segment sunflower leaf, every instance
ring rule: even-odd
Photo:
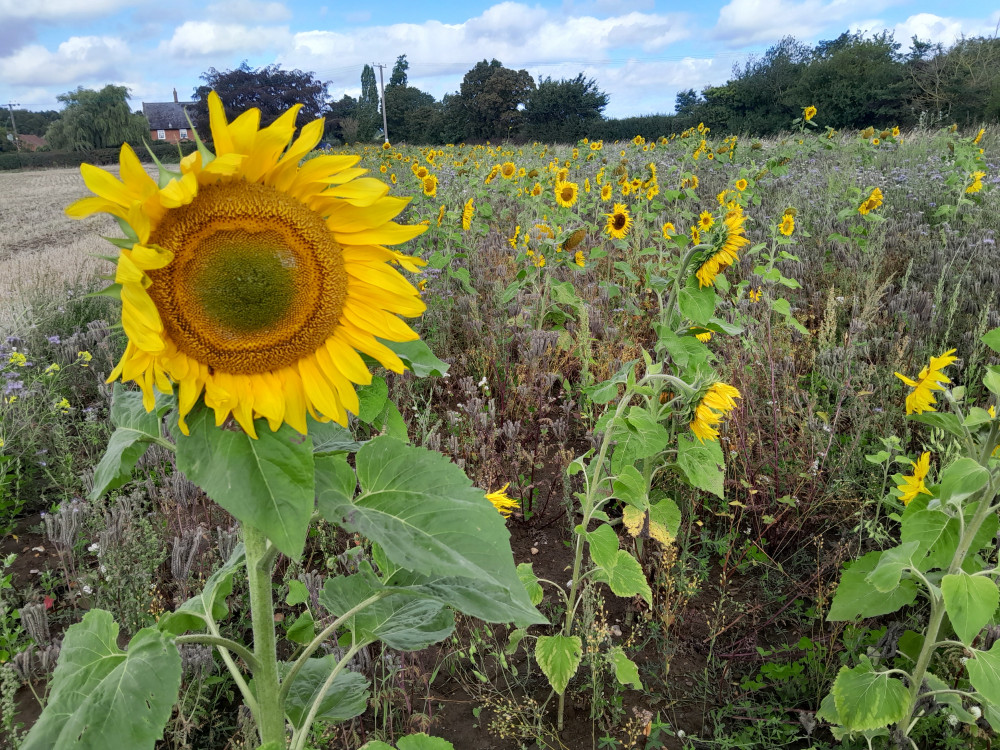
[[[380,339],[380,342],[396,353],[406,366],[418,377],[422,378],[431,376],[440,377],[447,374],[450,365],[436,357],[426,343],[419,339],[407,342],[398,342]]]
[[[301,435],[286,423],[273,433],[263,420],[258,420],[258,440],[242,432],[234,432],[216,428],[211,409],[197,406],[188,417],[190,436],[184,436],[176,426],[176,410],[172,415],[171,433],[177,437],[176,466],[192,481],[201,486],[210,497],[240,521],[263,531],[281,552],[294,559],[302,553],[314,503],[314,461],[311,438]]]
[[[110,439],[104,455],[95,470],[93,488],[88,497],[93,500],[102,496],[108,491],[122,486],[132,479],[132,471],[153,440],[159,439],[159,411],[146,412],[142,402],[142,394],[137,391],[128,391],[119,383],[115,383],[112,396],[111,419],[116,428]]]

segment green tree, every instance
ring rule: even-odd
[[[57,150],[83,150],[118,147],[127,142],[136,147],[149,137],[149,126],[145,117],[129,110],[129,88],[122,86],[107,85],[99,92],[81,87],[56,97],[64,106],[60,118],[48,126],[45,136],[51,147]]]
[[[408,81],[407,72],[409,65],[404,54],[397,57],[396,61],[392,70],[388,86],[406,86]]]
[[[49,125],[60,117],[60,113],[54,110],[38,111],[34,111],[23,109],[14,109],[13,112],[18,133],[21,135],[29,134],[44,137],[46,131]],[[9,122],[10,115],[8,110],[7,118]]]
[[[537,88],[530,93],[523,112],[526,137],[533,139],[552,142],[573,142],[589,134],[601,119],[603,110],[608,104],[608,95],[599,90],[595,79],[586,79],[582,73],[575,78],[554,81],[549,77],[539,81]]]
[[[247,109],[255,107],[261,111],[261,125],[267,125],[296,103],[304,105],[300,114],[300,124],[316,119],[322,115],[327,100],[327,84],[318,80],[313,73],[299,70],[285,70],[276,64],[253,69],[244,61],[237,69],[220,71],[213,67],[199,77],[206,83],[195,90],[194,119],[200,133],[209,135],[207,101],[209,93],[214,90],[219,95],[228,117],[233,118]]]
[[[366,64],[363,68],[361,75],[361,91],[355,116],[359,122],[358,134],[357,138],[362,141],[371,141],[379,129],[380,121],[380,99],[374,70],[371,65]]]
[[[957,122],[968,125],[986,120],[1000,120],[1000,38],[973,37],[961,39],[945,52],[938,49],[933,58],[909,60],[909,73],[914,86],[913,109],[917,112],[926,112],[932,121]]]
[[[480,140],[511,137],[518,134],[522,123],[522,114],[520,109],[527,101],[531,92],[535,89],[535,82],[526,70],[514,70],[504,67],[497,59],[488,62],[484,60],[478,63],[464,76],[458,96],[457,109],[460,116],[465,139]]]
[[[427,119],[431,114],[428,109],[433,110],[440,107],[433,96],[417,88],[404,85],[386,86],[385,93],[388,131],[392,142],[423,143],[435,142],[434,134],[427,129]]]

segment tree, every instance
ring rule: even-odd
[[[209,137],[207,99],[212,89],[218,94],[224,106],[227,116],[231,118],[250,108],[257,107],[261,112],[261,125],[266,126],[295,104],[302,104],[301,123],[308,122],[321,116],[325,107],[327,95],[327,84],[318,80],[314,73],[297,70],[286,70],[275,64],[254,69],[244,61],[238,68],[221,72],[213,67],[199,77],[206,83],[195,90],[194,119],[200,133]]]
[[[374,70],[371,65],[366,64],[363,68],[361,75],[361,91],[355,116],[359,122],[358,139],[362,141],[372,141],[378,128],[380,110],[379,105],[380,99]]]
[[[497,60],[488,61],[484,60],[478,63],[464,76],[459,93],[459,108],[465,139],[476,140],[511,137],[518,134],[522,120],[521,108],[526,102],[529,95],[535,88],[534,80],[526,70],[515,71],[505,67]]]
[[[539,82],[537,88],[529,94],[523,113],[525,133],[529,138],[552,142],[572,142],[584,137],[601,119],[603,110],[608,104],[608,95],[598,89],[595,79],[586,79],[582,73],[575,78],[553,81],[550,76]]]
[[[43,137],[49,125],[60,117],[60,113],[54,110],[38,111],[32,111],[24,109],[14,109],[13,112],[18,133],[23,136],[28,134]],[[10,116],[8,111],[8,121]]]
[[[45,137],[54,150],[83,150],[119,147],[126,142],[138,147],[149,135],[149,126],[145,117],[130,110],[128,103],[130,93],[128,87],[109,85],[98,91],[80,87],[74,91],[60,95],[56,98],[65,105],[60,117],[47,128]]]
[[[339,101],[333,102],[329,105],[326,111],[326,117],[325,138],[330,139],[336,139],[342,142],[354,142],[357,137],[357,118],[358,101],[346,93]],[[345,129],[345,123],[350,121]]]
[[[405,54],[397,57],[396,61],[392,70],[388,86],[407,86],[407,72],[409,65]]]
[[[386,86],[385,93],[388,131],[392,142],[424,143],[433,142],[427,129],[428,108],[440,107],[432,95],[421,90],[405,85]]]

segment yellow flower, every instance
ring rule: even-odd
[[[696,245],[701,243],[701,236],[700,231],[697,226],[692,226],[690,232],[692,243]]]
[[[88,351],[83,350],[76,353],[82,367],[87,367],[93,358],[92,354]]]
[[[974,138],[973,143],[975,145],[979,145],[980,142],[985,133],[985,128],[981,128],[978,132],[976,137]]]
[[[737,180],[735,184],[736,191],[742,192],[746,190],[748,186],[748,181],[742,178]]]
[[[986,172],[977,170],[970,174],[970,178],[971,182],[965,190],[966,194],[973,194],[982,190],[982,178],[986,176]]]
[[[805,121],[810,121],[814,118],[817,113],[817,110],[815,106],[808,106],[803,109],[803,117]]]
[[[531,191],[531,196],[536,197],[541,196],[543,189],[540,183],[535,183]]]
[[[927,476],[929,471],[930,452],[924,452],[920,457],[917,462],[910,462],[914,469],[913,476],[902,476],[903,483],[896,486],[900,493],[900,499],[904,505],[907,505],[920,494],[932,494],[926,487],[924,480]]]
[[[438,179],[436,175],[429,175],[422,179],[422,186],[424,195],[428,197],[436,197],[436,195],[438,184]]]
[[[593,151],[600,151],[603,147],[603,140],[598,140],[590,143],[590,149]]]
[[[508,241],[515,250],[516,248],[521,229],[519,225],[516,225],[514,236],[508,239]]]
[[[26,355],[20,352],[13,352],[9,355],[8,362],[9,363],[19,367],[25,367],[27,363],[27,359]]]
[[[418,179],[422,180],[429,175],[429,170],[425,167],[421,166],[417,166],[416,163],[410,168],[414,173]]]
[[[465,204],[463,209],[462,220],[462,225],[463,231],[467,231],[470,229],[472,220],[474,213],[474,198],[469,198]]]
[[[52,363],[44,370],[44,374],[53,374],[61,370],[61,366],[57,363]]]
[[[758,288],[756,290],[752,289],[748,292],[748,297],[752,303],[757,303],[761,301],[762,295],[762,289]]]
[[[915,381],[896,371],[895,375],[914,390],[906,398],[906,414],[918,414],[928,411],[936,411],[933,406],[936,402],[933,391],[944,391],[942,383],[950,383],[950,380],[941,370],[957,361],[957,357],[952,356],[956,349],[950,349],[938,357],[931,357],[929,365],[921,370]]]
[[[703,343],[707,343],[711,340],[712,336],[712,331],[706,331],[704,332],[695,334],[695,338]],[[691,331],[698,330],[693,328],[692,328]]]
[[[562,181],[556,183],[555,190],[555,195],[558,205],[565,207],[571,207],[576,203],[578,192],[578,187],[577,183]]]
[[[877,138],[873,138],[871,142],[873,146],[878,146],[880,143],[880,139],[876,137]]]
[[[636,135],[633,139],[633,144],[637,146],[641,146],[646,143],[644,137],[640,135]]]
[[[750,242],[744,235],[744,228],[745,216],[741,211],[733,210],[728,213],[723,222],[722,242],[711,256],[702,263],[696,274],[700,287],[713,285],[716,276],[723,270],[738,260],[738,250]]]
[[[883,202],[883,194],[881,190],[876,187],[872,191],[866,200],[859,206],[858,211],[861,215],[866,215],[870,212],[879,208]]]
[[[64,397],[59,401],[54,404],[54,408],[58,410],[64,414],[68,414],[71,408],[70,402]]]
[[[397,184],[397,177],[395,173],[391,173],[390,176],[390,180],[393,185]]]
[[[665,222],[662,227],[662,234],[665,239],[670,239],[673,235],[677,234],[676,229],[672,222]]]
[[[686,178],[682,180],[681,185],[682,189],[689,188],[693,189],[697,189],[699,185],[699,180],[697,175],[692,174],[690,178]]]
[[[699,230],[705,231],[710,230],[714,223],[714,219],[710,212],[705,211],[700,214],[698,221]]]
[[[81,199],[66,210],[76,218],[100,211],[124,215],[139,242],[120,253],[115,281],[121,285],[122,323],[129,340],[124,355],[109,377],[139,383],[147,410],[154,409],[155,389],[169,393],[176,382],[181,431],[187,432],[185,418],[202,395],[221,426],[231,414],[249,435],[256,437],[254,418],[264,417],[273,431],[285,423],[305,434],[307,413],[347,425],[347,413],[360,410],[354,384],[368,384],[372,377],[359,351],[400,373],[406,366],[382,341],[411,341],[418,336],[396,316],[418,317],[425,308],[417,290],[393,266],[416,272],[424,262],[384,247],[408,241],[425,230],[420,226],[401,226],[390,220],[406,207],[407,199],[387,197],[388,185],[374,178],[362,178],[355,155],[324,155],[302,162],[323,137],[323,120],[308,123],[294,140],[297,105],[260,130],[260,112],[254,108],[228,123],[219,97],[213,91],[207,98],[215,155],[198,150],[181,160],[180,173],[159,190],[128,146],[122,146],[121,182],[106,171],[86,164],[80,168],[87,186],[101,197]]]
[[[574,257],[574,262],[581,268],[585,267],[585,258],[582,250],[576,250]]]
[[[740,392],[734,387],[720,381],[712,385],[702,398],[695,410],[694,418],[689,427],[702,443],[706,440],[714,441],[718,439],[719,434],[715,426],[736,406],[735,399],[741,398]]]
[[[628,208],[625,204],[615,203],[612,212],[607,214],[606,232],[614,239],[622,239],[628,234],[632,224],[632,219]]]
[[[503,179],[512,179],[516,173],[516,165],[512,162],[508,161],[503,163],[500,168],[500,174]]]
[[[509,482],[501,488],[491,493],[486,494],[486,499],[490,501],[501,515],[505,518],[509,518],[513,510],[519,508],[519,502],[510,498],[506,495],[506,491],[509,486]]]
[[[584,185],[584,189],[585,193],[589,194],[591,191],[591,186],[589,178],[585,178]]]
[[[898,138],[900,135],[900,129],[898,126],[894,126],[891,131],[891,135],[895,138]]]
[[[437,227],[441,227],[443,220],[445,216],[446,208],[446,204],[441,204],[438,213],[436,223]]]
[[[791,214],[784,214],[779,227],[779,231],[785,236],[789,236],[793,233],[795,224],[795,217]]]

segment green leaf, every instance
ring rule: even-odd
[[[25,750],[104,750],[108,748],[151,749],[161,737],[178,695],[181,677],[181,659],[172,638],[152,628],[142,629],[133,637],[126,652],[117,647],[118,627],[109,612],[92,610],[67,630],[53,677],[48,703],[21,747]]]
[[[957,574],[945,575],[941,582],[941,588],[948,617],[962,642],[969,646],[988,622],[1000,603],[1000,592],[993,580],[985,576],[972,576],[960,570]]]
[[[286,423],[273,433],[264,420],[257,420],[257,440],[242,432],[233,432],[215,427],[212,411],[203,407],[194,409],[187,419],[191,435],[183,436],[178,429],[171,429],[177,437],[177,466],[190,480],[201,486],[211,498],[240,521],[263,531],[281,552],[294,559],[301,555],[314,504],[314,462],[311,439],[301,435]]]
[[[358,416],[358,420],[370,425],[383,410],[388,399],[388,387],[384,378],[375,375],[370,384],[357,387],[357,392],[360,406]]]
[[[996,353],[1000,355],[1000,327],[991,330],[982,336],[981,340],[991,349]]]
[[[111,411],[111,419],[116,428],[109,441],[106,451],[95,469],[93,489],[88,496],[90,500],[96,500],[112,489],[117,489],[131,480],[133,469],[153,440],[160,438],[159,417],[158,409],[148,413],[143,406],[141,392],[125,390],[120,383],[115,382],[113,391]]]
[[[681,520],[681,513],[674,499],[664,497],[650,504],[649,513],[650,535],[662,542],[658,534],[657,526],[661,526],[671,537],[676,538]]]
[[[899,585],[902,571],[907,568],[914,568],[913,558],[919,547],[919,542],[911,541],[894,548],[883,551],[876,566],[868,576],[866,580],[874,586],[880,593],[888,593],[894,591]]]
[[[531,563],[522,563],[517,565],[517,570],[518,576],[528,593],[532,605],[537,606],[542,601],[544,594],[542,587],[533,571],[533,567]]]
[[[641,510],[647,510],[649,506],[649,500],[647,490],[647,482],[633,464],[624,467],[612,483],[614,496],[625,503]]]
[[[904,511],[901,521],[901,540],[903,543],[918,542],[918,549],[913,558],[917,565],[917,569],[924,573],[933,568],[945,568],[951,563],[959,542],[959,524],[957,518],[946,513],[940,506],[934,509],[926,509],[926,499],[918,496]]]
[[[380,640],[392,648],[405,651],[421,650],[448,637],[454,629],[454,616],[440,601],[401,594],[389,594],[364,608],[347,620],[345,626],[352,631],[356,640],[362,644]],[[381,589],[368,575],[356,574],[348,577],[335,577],[327,579],[320,597],[320,604],[335,616],[341,616]]]
[[[406,366],[419,378],[434,376],[440,377],[447,374],[450,365],[436,357],[425,342],[420,339],[408,342],[397,342],[379,339],[379,341],[396,353]]]
[[[724,498],[724,465],[721,449],[716,441],[699,442],[696,438],[682,434],[678,436],[678,452],[677,463],[692,486],[712,493],[721,498]]]
[[[665,427],[657,422],[655,417],[647,410],[633,405],[625,415],[615,420],[612,429],[612,439],[617,442],[611,461],[612,473],[621,474],[626,467],[633,464],[640,459],[656,455],[666,447],[671,438]]]
[[[841,725],[852,731],[860,731],[883,728],[900,721],[905,717],[909,701],[908,691],[901,681],[883,673],[875,672],[871,662],[862,656],[862,664],[854,668],[841,667],[832,689]]]
[[[490,605],[490,612],[504,611],[502,620],[522,625],[546,622],[532,604],[516,570],[504,520],[458,467],[442,455],[386,437],[379,437],[367,443],[356,455],[356,473],[362,489],[352,501],[345,487],[348,480],[343,457],[317,458],[317,496],[320,513],[330,521],[379,543],[390,561],[429,580],[466,581],[465,585],[485,587],[495,599]]]
[[[296,579],[291,579],[288,583],[289,592],[286,598],[285,603],[290,606],[294,606],[306,603],[310,600],[310,595],[305,585],[300,581]]]
[[[397,746],[398,750],[454,750],[454,746],[449,742],[441,738],[428,736],[424,733],[409,735],[400,739]],[[391,746],[383,742],[375,740],[367,743],[359,749],[362,750],[394,750]]]
[[[912,580],[903,580],[896,589],[887,593],[880,592],[866,580],[869,574],[878,564],[881,552],[873,551],[856,560],[845,569],[835,594],[827,617],[827,621],[848,621],[863,617],[872,617],[894,612],[916,600],[917,588]]]
[[[179,635],[189,630],[200,630],[205,628],[208,622],[219,622],[229,614],[225,599],[232,593],[234,574],[245,565],[245,551],[242,541],[235,548],[229,559],[208,578],[200,594],[189,599],[173,612],[168,613],[161,618],[158,624],[160,630],[175,635]]]
[[[363,675],[343,669],[337,676],[326,692],[320,704],[316,719],[336,723],[348,720],[363,713],[367,706],[369,682]],[[312,704],[318,696],[324,683],[338,663],[338,659],[332,654],[323,657],[307,659],[289,688],[284,708],[288,718],[296,729],[300,730]],[[291,665],[285,662],[283,670],[286,674]]]
[[[614,667],[617,681],[622,685],[630,685],[637,690],[642,690],[643,688],[640,678],[637,665],[627,657],[623,649],[619,646],[614,646],[609,650],[608,655]]]
[[[587,533],[587,540],[590,547],[591,558],[602,573],[597,579],[605,581],[617,596],[626,597],[641,595],[645,601],[651,605],[653,596],[640,564],[627,551],[619,549],[619,541],[613,529],[608,524],[602,524],[593,531]]]
[[[790,303],[785,298],[779,298],[772,301],[771,306],[772,310],[784,316],[787,323],[801,333],[805,335],[809,334],[808,330],[796,319],[791,310]]]
[[[306,610],[289,625],[286,630],[286,638],[290,641],[302,645],[306,645],[310,643],[315,636],[314,620],[310,612]]]
[[[972,496],[982,489],[989,482],[990,476],[989,471],[971,458],[960,458],[951,464],[941,474],[938,495],[942,503],[960,504],[962,500]]]
[[[671,327],[654,323],[653,327],[658,336],[658,350],[665,350],[673,361],[681,368],[691,367],[707,361],[710,355],[710,351],[707,345],[693,336],[678,336]]]
[[[563,694],[570,680],[576,672],[582,659],[582,642],[579,636],[554,635],[552,636],[539,636],[536,642],[535,655],[536,661],[552,687],[559,694]]]
[[[940,429],[960,439],[964,439],[965,433],[962,427],[961,422],[956,415],[950,413],[934,412],[923,412],[925,413],[909,415],[908,419],[926,424],[937,429]]]
[[[692,275],[687,278],[685,286],[679,291],[678,300],[681,313],[697,325],[707,325],[712,318],[716,304],[716,294],[713,286],[700,287],[696,277]]]
[[[972,650],[973,658],[967,659],[966,666],[971,684],[989,703],[995,706],[1000,706],[1000,640],[993,644],[989,651]]]
[[[313,443],[313,450],[314,454],[347,453],[354,453],[365,443],[356,441],[350,430],[332,421],[321,423],[308,416],[307,421],[308,433]]]

